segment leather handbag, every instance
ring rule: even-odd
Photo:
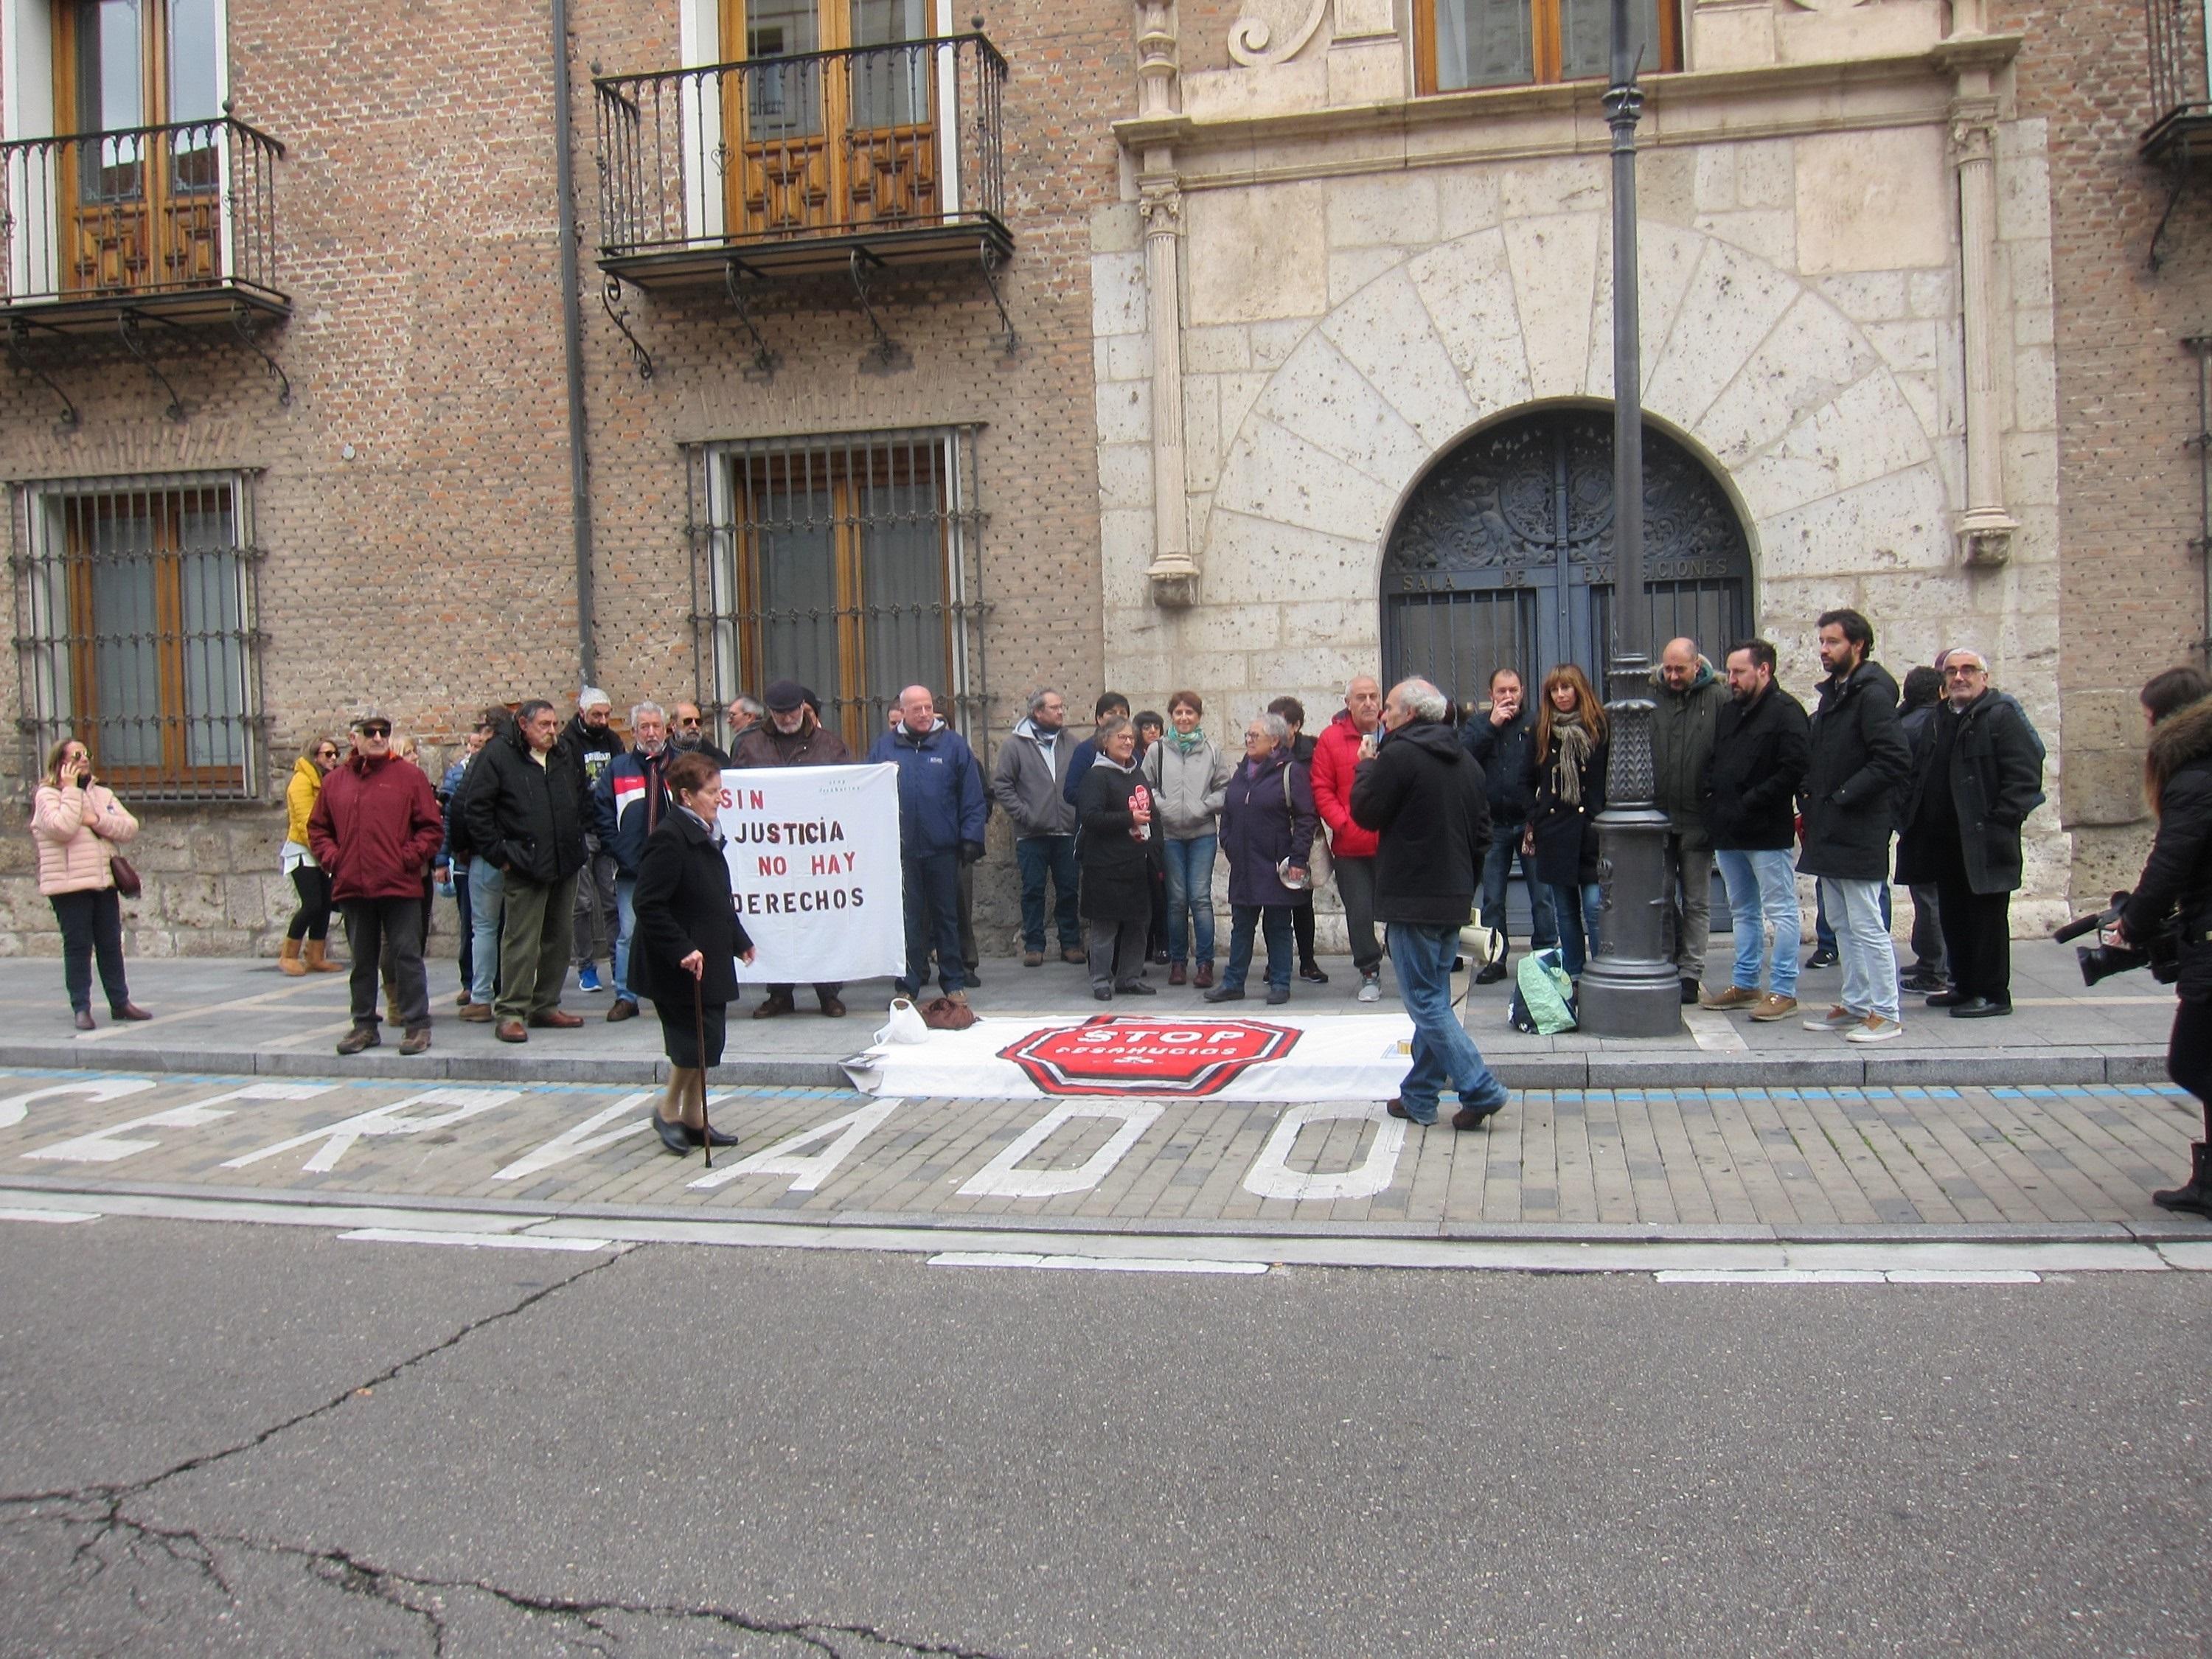
[[[109,865],[114,887],[119,896],[127,899],[136,899],[142,896],[143,887],[142,879],[128,860],[119,854],[111,854]]]

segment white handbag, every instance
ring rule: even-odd
[[[875,1033],[874,1042],[879,1046],[892,1043],[921,1043],[927,1041],[930,1032],[919,1011],[909,998],[897,997],[890,1003],[888,1023]]]

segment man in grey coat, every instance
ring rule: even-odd
[[[1042,689],[1030,697],[1026,715],[1000,750],[991,781],[991,795],[1014,824],[1015,850],[1020,878],[1024,965],[1039,967],[1045,958],[1044,917],[1048,878],[1054,890],[1054,918],[1062,959],[1074,963],[1085,962],[1078,909],[1079,873],[1075,853],[1076,808],[1065,793],[1074,744],[1065,732],[1066,704],[1060,691]]]
[[[1652,730],[1656,805],[1668,815],[1665,886],[1682,1004],[1693,1005],[1698,1000],[1710,930],[1710,899],[1712,849],[1704,817],[1704,780],[1713,750],[1717,717],[1727,697],[1724,684],[1690,638],[1680,637],[1668,642],[1652,679],[1655,702]]]

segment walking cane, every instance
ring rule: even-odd
[[[706,1066],[703,1035],[703,962],[702,975],[695,978],[694,994],[696,1053],[700,1064],[700,1077],[702,1149],[704,1153],[705,1167],[710,1170],[712,1165],[711,1124],[707,1116],[706,1105],[707,1092],[705,1077]]]

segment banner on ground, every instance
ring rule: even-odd
[[[881,1045],[842,1063],[857,1089],[884,1096],[1017,1098],[1100,1096],[1288,1103],[1325,1100],[1382,1100],[1394,1097],[1410,1065],[1412,1022],[1404,1015],[1362,1017],[1218,1018],[1210,1013],[1155,1017],[1102,1014],[1072,1022],[984,1018],[963,1032],[933,1031],[924,1043]]]
[[[740,981],[755,984],[842,982],[904,972],[897,767],[887,764],[725,770],[719,819],[740,919],[756,949],[755,962],[738,964]]]

